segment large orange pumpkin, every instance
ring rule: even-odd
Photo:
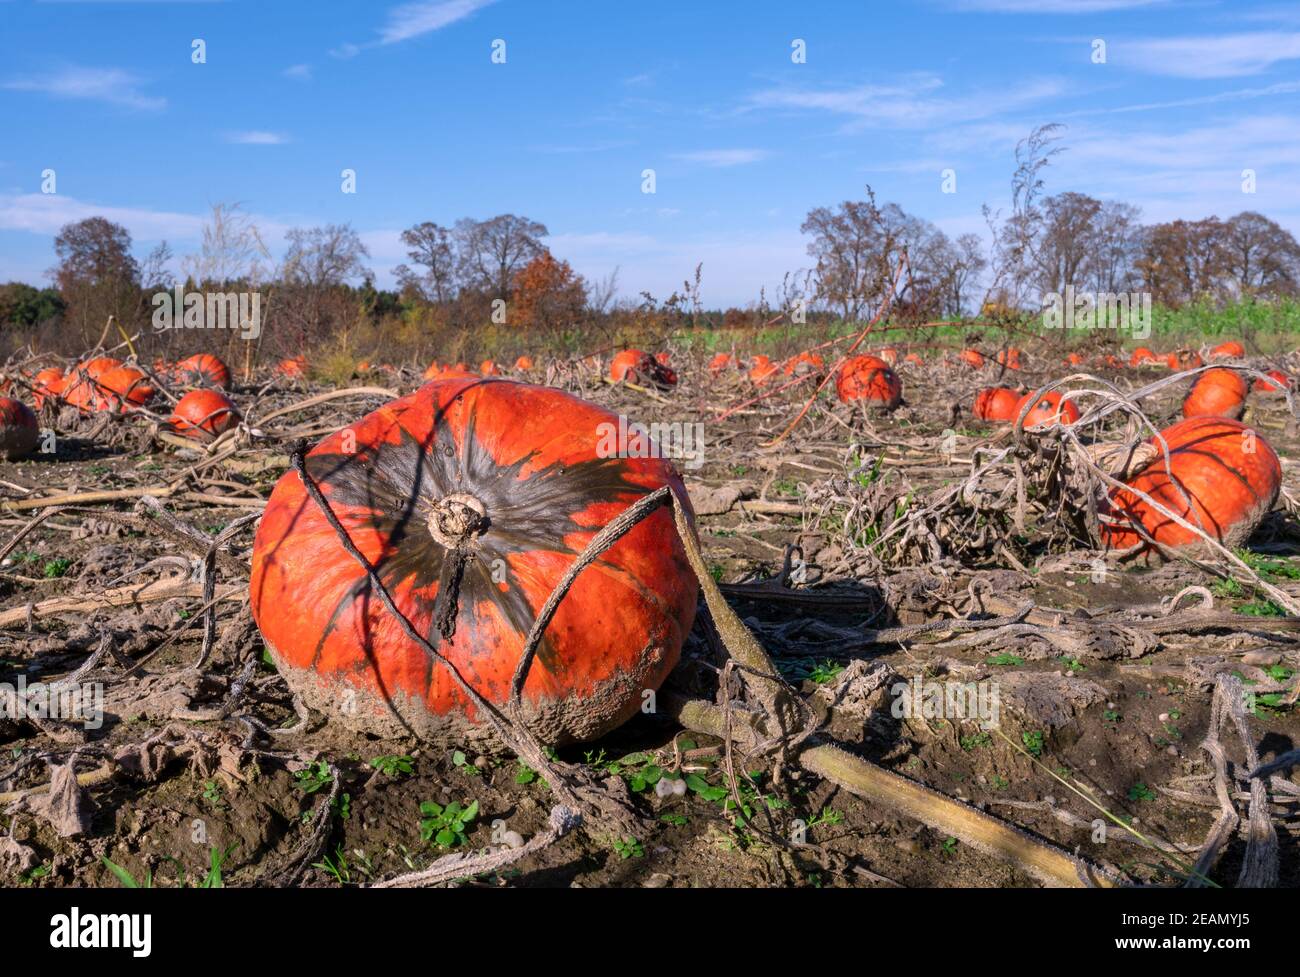
[[[65,381],[62,396],[67,403],[85,412],[104,411],[127,411],[146,404],[156,393],[145,374],[135,368],[120,365],[91,373],[88,368],[78,367]]]
[[[1043,393],[1032,391],[1023,396],[1017,403],[1012,419],[1017,418],[1026,404],[1032,404],[1025,417],[1022,427],[1054,426],[1060,423],[1070,426],[1080,418],[1080,411],[1070,400],[1065,400],[1060,392],[1054,391]]]
[[[178,402],[167,422],[176,432],[193,439],[206,441],[238,424],[240,416],[235,404],[227,396],[214,390],[198,389],[186,393]]]
[[[1200,417],[1226,417],[1238,420],[1244,411],[1248,391],[1247,384],[1237,372],[1229,368],[1217,367],[1205,371],[1197,377],[1183,403],[1183,413],[1185,418]]]
[[[34,413],[25,403],[6,397],[0,397],[0,460],[13,460],[27,456],[35,450],[39,440],[38,422]]]
[[[901,382],[895,373],[878,357],[863,355],[849,358],[841,367],[835,379],[838,397],[842,402],[869,401],[891,409],[897,407],[901,401],[902,391]]]
[[[1230,549],[1243,545],[1275,502],[1280,489],[1282,473],[1278,457],[1264,438],[1238,421],[1225,418],[1201,417],[1182,420],[1161,433],[1170,455],[1167,463],[1159,438],[1148,439],[1161,451],[1150,465],[1126,482],[1133,489],[1140,490],[1186,521],[1199,527]],[[1130,490],[1118,488],[1111,493],[1102,528],[1103,542],[1109,548],[1128,549],[1144,542],[1135,527],[1140,526],[1157,542],[1169,548],[1204,547],[1201,537],[1161,514]]]
[[[176,382],[183,385],[209,386],[229,390],[231,383],[231,376],[229,368],[220,358],[208,353],[200,353],[179,362],[171,371],[171,375]],[[365,369],[359,365],[358,370]]]
[[[552,590],[596,532],[637,500],[665,485],[685,499],[683,484],[669,463],[628,448],[629,434],[617,415],[554,389],[505,380],[434,381],[368,415],[318,444],[306,457],[307,471],[404,616],[488,703],[505,706],[528,631]],[[491,730],[442,664],[409,638],[373,590],[363,569],[348,555],[296,472],[290,471],[275,485],[255,538],[250,586],[251,609],[280,671],[307,702],[356,728],[382,734],[413,733],[438,741],[484,742]],[[596,738],[630,718],[673,668],[694,618],[698,588],[667,508],[648,516],[579,574],[547,629],[523,690],[524,719],[543,741],[555,743]]]
[[[1022,396],[1013,389],[1005,387],[982,388],[976,395],[973,406],[973,413],[976,418],[988,421],[1013,421]]]

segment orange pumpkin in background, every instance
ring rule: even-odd
[[[1018,370],[1022,369],[1021,356],[1021,351],[1013,346],[999,351],[996,357],[996,363],[1009,369]]]
[[[655,354],[655,359],[661,366],[669,366],[671,362],[670,355],[667,351],[662,351]]]
[[[716,375],[726,370],[739,368],[740,363],[734,355],[726,353],[717,353],[710,359],[708,367],[711,374]]]
[[[1204,365],[1202,357],[1194,351],[1182,350],[1183,351],[1172,352],[1166,356],[1165,362],[1169,369],[1176,370],[1195,368]]]
[[[273,370],[275,375],[291,379],[301,379],[306,377],[306,361],[305,356],[300,355],[284,359],[277,363]]]
[[[1021,411],[1028,404],[1032,404],[1025,417],[1023,424],[1024,428],[1043,426],[1051,427],[1060,424],[1070,425],[1076,422],[1081,415],[1078,409],[1071,401],[1063,399],[1063,395],[1057,391],[1042,393],[1034,391],[1025,395],[1018,401],[1012,419],[1019,417]]]
[[[1171,512],[1199,528],[1231,550],[1244,545],[1277,499],[1283,476],[1277,454],[1262,436],[1233,419],[1213,417],[1195,417],[1178,422],[1161,433],[1164,443],[1154,436],[1148,442],[1161,449],[1152,463],[1127,481],[1128,489],[1115,489],[1110,495],[1102,528],[1102,543],[1110,549],[1151,551],[1136,527],[1142,527],[1158,544],[1174,549],[1208,549],[1197,534],[1160,513],[1132,490],[1140,490]]]
[[[467,379],[478,378],[479,374],[471,372],[462,365],[446,365],[434,363],[425,371],[423,379],[428,380]]]
[[[1085,361],[1083,355],[1077,352],[1070,352],[1066,358],[1066,365],[1074,367],[1083,365]]]
[[[824,360],[820,355],[805,351],[787,361],[783,369],[784,375],[789,376],[796,374],[804,375],[808,373],[821,371],[824,367]],[[879,363],[884,361],[872,357]]]
[[[16,460],[31,454],[36,448],[40,437],[37,419],[33,411],[25,403],[6,397],[0,397],[0,460]]]
[[[973,368],[977,369],[982,368],[985,364],[985,357],[980,353],[973,349],[967,349],[962,351],[959,358],[961,362]]]
[[[480,364],[479,373],[484,376],[500,376],[500,371],[493,360],[487,359]]]
[[[1255,392],[1263,394],[1273,394],[1280,393],[1285,389],[1290,387],[1291,383],[1289,376],[1280,370],[1269,370],[1265,377],[1257,377],[1254,381],[1252,388]]]
[[[514,367],[515,371],[520,372],[527,372],[534,369],[534,363],[531,357],[522,354],[515,362]]]
[[[200,353],[179,362],[169,373],[175,382],[184,385],[216,387],[229,390],[231,384],[231,376],[229,368],[220,358],[208,353]],[[364,371],[363,365],[357,368]]]
[[[61,397],[64,388],[65,380],[62,370],[56,367],[48,367],[37,372],[33,378],[32,383],[33,398],[36,410],[40,410],[48,400],[56,400]]]
[[[1202,417],[1227,417],[1235,420],[1240,418],[1245,409],[1248,390],[1246,383],[1236,371],[1228,368],[1216,367],[1205,371],[1197,377],[1183,403],[1183,413],[1185,418]]]
[[[685,503],[685,488],[670,463],[629,444],[606,444],[607,432],[625,429],[616,414],[554,389],[511,381],[484,379],[429,383],[322,440],[306,457],[306,470],[407,621],[488,703],[504,710],[527,635],[553,589],[596,533],[637,501],[666,485]],[[296,471],[287,472],[273,490],[255,537],[249,595],[252,612],[281,675],[306,703],[357,729],[382,735],[417,735],[436,742],[480,745],[494,740],[490,725],[457,684],[449,668],[414,641],[378,598],[363,568],[349,556]],[[657,689],[676,664],[695,615],[698,587],[667,507],[650,514],[577,575],[545,633],[523,687],[521,720],[546,744],[597,739],[639,712],[645,689]]]
[[[677,374],[657,359],[640,350],[630,349],[618,353],[611,362],[609,377],[613,382],[621,382],[625,380],[633,382],[649,383],[662,387],[671,387],[677,383]]]
[[[769,357],[763,354],[758,354],[753,357],[752,366],[748,374],[750,379],[757,385],[763,385],[780,369],[771,362]]]
[[[977,392],[973,406],[973,413],[976,418],[988,421],[1011,421],[1015,419],[1017,408],[1021,400],[1021,394],[1011,388],[1003,387],[983,388]]]
[[[1160,362],[1154,352],[1146,347],[1139,347],[1133,351],[1129,361],[1129,367],[1137,367],[1147,364]]]
[[[1241,343],[1234,341],[1226,341],[1213,348],[1209,353],[1210,359],[1229,358],[1240,358],[1245,356],[1245,349]]]
[[[898,362],[898,353],[896,349],[892,348],[884,348],[879,351],[877,356],[891,367],[895,366]]]
[[[902,393],[901,381],[888,365],[876,357],[863,355],[849,358],[841,367],[836,377],[836,391],[841,402],[866,401],[891,409],[897,407],[901,401]]]
[[[168,424],[178,433],[186,437],[203,441],[209,440],[238,424],[240,415],[235,404],[225,394],[209,389],[197,389],[186,393],[178,402],[172,414],[168,419]]]
[[[920,355],[916,353],[908,353],[904,358],[904,362],[919,365],[923,364],[924,361]]]

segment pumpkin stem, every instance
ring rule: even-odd
[[[434,539],[447,548],[440,573],[439,586],[434,608],[434,624],[444,639],[450,639],[455,633],[461,581],[470,555],[470,544],[474,538],[486,531],[488,524],[485,507],[476,497],[467,493],[454,493],[439,500],[433,507],[428,518],[427,526]]]

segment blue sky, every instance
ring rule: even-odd
[[[193,250],[210,204],[240,201],[277,251],[290,226],[349,221],[364,237],[380,284],[405,257],[397,234],[415,222],[515,212],[547,224],[551,250],[594,279],[618,267],[621,293],[665,296],[702,262],[706,305],[746,304],[809,261],[799,226],[808,209],[862,196],[864,185],[953,234],[983,230],[981,204],[1006,207],[1014,144],[1036,124],[1062,122],[1066,149],[1047,174],[1047,191],[1077,190],[1139,204],[1149,221],[1259,210],[1300,234],[1300,6],[1235,0],[926,0],[887,2],[508,0],[360,3],[0,0],[0,278],[41,282],[54,261],[52,238],[64,222],[100,213],[127,226],[141,255],[164,237],[180,255]],[[356,194],[339,190],[344,167],[357,173]],[[941,193],[941,171],[957,172],[957,193]],[[41,194],[41,172],[56,171],[57,193]],[[1257,192],[1242,193],[1242,170],[1257,172]],[[190,61],[195,38],[206,41],[206,64]],[[641,172],[656,171],[656,194],[643,194]],[[794,39],[806,42],[806,64],[790,59]],[[1091,61],[1096,38],[1106,43],[1106,64]],[[491,63],[496,39],[505,40],[506,63]]]

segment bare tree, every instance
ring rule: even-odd
[[[1096,219],[1091,265],[1093,291],[1100,293],[1115,293],[1129,290],[1135,283],[1136,263],[1141,253],[1143,239],[1140,208],[1121,201],[1105,201]]]
[[[1067,192],[1043,199],[1041,207],[1036,238],[1031,249],[1031,259],[1037,271],[1035,284],[1040,293],[1063,294],[1068,284],[1083,291],[1094,274],[1093,264],[1098,246],[1098,219],[1102,209],[1102,203],[1089,195],[1073,192]]]
[[[263,262],[270,263],[271,257],[257,226],[250,216],[242,211],[239,203],[218,203],[213,205],[211,218],[203,228],[199,253],[185,256],[182,260],[182,271],[197,285],[213,284],[218,285],[240,281],[256,283],[264,274]]]
[[[454,231],[463,279],[469,286],[500,298],[507,298],[513,277],[522,266],[545,251],[540,239],[550,234],[544,224],[511,214],[503,214],[481,222],[468,218],[457,221]]]
[[[131,253],[131,237],[126,228],[101,217],[93,217],[62,226],[53,243],[59,263],[52,273],[67,308],[65,319],[76,331],[75,341],[83,346],[101,332],[108,316],[114,316],[119,323],[128,322],[140,311],[139,265]]]
[[[431,300],[440,304],[454,298],[457,259],[454,251],[451,231],[433,222],[423,222],[402,232],[401,239],[408,248],[410,260],[424,269],[423,274],[417,274],[404,264],[393,270],[401,289],[414,287]]]
[[[821,207],[810,211],[801,227],[802,233],[814,236],[807,252],[815,261],[814,277],[817,297],[835,309],[845,321],[859,320],[867,308],[882,297],[890,281],[889,258],[894,249],[892,231],[868,186],[866,201],[843,201],[837,210]]]
[[[1256,212],[1241,212],[1225,223],[1223,248],[1226,273],[1236,294],[1240,296],[1269,295],[1295,295],[1300,281],[1300,246],[1292,234],[1270,219]]]
[[[349,224],[300,229],[291,229],[286,235],[289,247],[284,260],[281,276],[286,283],[320,288],[340,285],[364,279],[370,274],[362,260],[369,257],[369,250]]]

